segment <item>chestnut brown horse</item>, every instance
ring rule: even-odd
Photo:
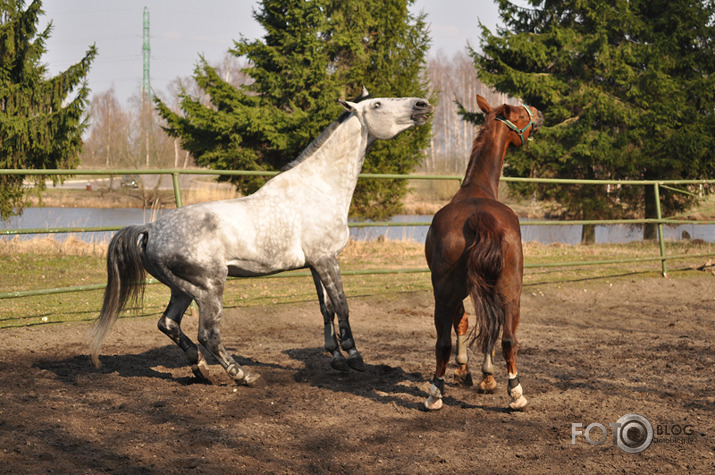
[[[479,386],[482,392],[493,392],[496,387],[492,361],[495,343],[502,331],[502,349],[509,375],[508,392],[512,400],[509,406],[516,411],[528,405],[519,382],[516,364],[517,345],[516,332],[519,321],[523,271],[523,260],[520,229],[517,216],[510,208],[497,200],[499,181],[505,155],[509,146],[520,147],[543,123],[542,114],[533,107],[503,105],[493,109],[482,96],[477,96],[477,102],[485,117],[485,122],[473,143],[470,159],[462,185],[449,204],[435,214],[426,238],[425,253],[430,268],[435,301],[436,353],[436,371],[425,407],[429,410],[441,409],[444,390],[444,378],[452,347],[451,328],[457,332],[457,369],[455,373],[456,382],[471,385],[466,346],[468,322],[463,302],[468,296],[472,298],[477,320],[470,339],[485,355],[482,369],[483,377]]]

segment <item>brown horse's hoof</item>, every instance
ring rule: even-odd
[[[513,401],[509,404],[509,408],[513,411],[524,411],[528,405],[528,402],[526,398],[522,395],[517,399]]]
[[[483,380],[479,383],[479,392],[485,394],[490,394],[494,393],[497,387],[497,384],[493,376],[489,374],[484,376]]]
[[[454,384],[458,386],[466,387],[470,387],[474,385],[472,376],[466,364],[462,365],[458,365],[458,366],[454,373]]]
[[[425,401],[424,406],[425,410],[430,411],[436,411],[441,409],[443,405],[443,403],[442,398],[434,398],[430,395]]]

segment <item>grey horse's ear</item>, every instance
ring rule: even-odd
[[[361,93],[358,99],[361,100],[366,99],[370,95],[366,87],[363,84]]]
[[[342,99],[338,99],[339,102],[346,111],[352,112],[356,110],[356,104],[352,102],[343,100]]]

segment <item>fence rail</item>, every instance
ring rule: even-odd
[[[641,219],[576,220],[550,221],[539,220],[521,222],[521,225],[587,225],[610,224],[657,224],[660,256],[623,259],[552,263],[544,264],[525,264],[525,268],[584,266],[656,261],[661,262],[661,275],[667,276],[667,261],[687,258],[714,257],[715,253],[709,253],[694,255],[666,255],[663,225],[674,224],[715,224],[715,221],[663,218],[660,203],[660,188],[688,194],[693,193],[673,187],[673,185],[692,185],[715,184],[715,180],[588,180],[502,177],[503,182],[521,182],[554,184],[653,186],[656,212],[657,218]],[[42,170],[7,170],[0,170],[0,175],[16,175],[45,177],[62,176],[104,176],[141,175],[171,175],[175,202],[177,207],[182,207],[180,175],[273,176],[279,172],[234,170],[224,171],[197,169],[165,169],[73,170],[46,169]],[[101,227],[67,227],[0,230],[0,235],[16,235],[58,233],[71,233],[117,231],[122,226],[103,226]],[[103,289],[106,284],[94,284],[81,286],[0,293],[0,299],[12,298]],[[420,175],[376,174],[362,173],[360,179],[394,179],[455,181],[461,184],[463,177],[452,175]],[[349,224],[350,227],[382,227],[429,226],[431,222],[362,222]],[[360,275],[364,274],[429,272],[425,267],[418,269],[388,269],[357,271],[344,271],[344,275]],[[298,271],[279,274],[268,278],[293,277],[310,274]],[[148,279],[146,283],[155,283],[154,279]]]

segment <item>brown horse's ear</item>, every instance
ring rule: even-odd
[[[492,109],[492,108],[488,103],[485,98],[478,94],[477,95],[477,103],[479,107],[483,113],[488,114]]]
[[[506,104],[504,104],[503,109],[503,115],[506,117],[510,116],[512,107],[510,105]]]

